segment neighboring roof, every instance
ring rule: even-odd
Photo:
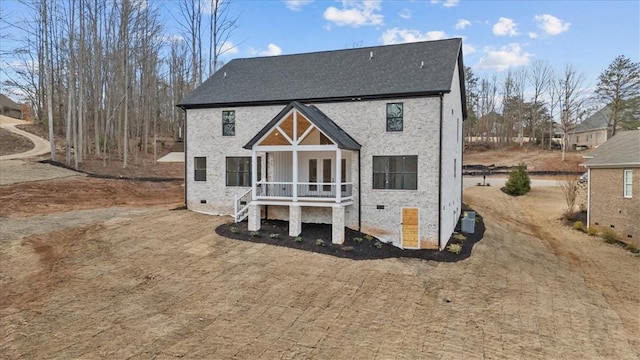
[[[191,93],[181,100],[178,106],[185,108],[205,108],[237,105],[286,104],[292,101],[330,101],[409,96],[420,96],[451,91],[454,68],[458,64],[464,117],[466,117],[464,82],[464,67],[462,63],[462,42],[460,38],[321,52],[256,58],[234,59],[225,65]]]
[[[581,132],[597,130],[606,129],[608,128],[608,123],[610,114],[610,110],[608,106],[606,106],[601,109],[580,123],[576,125],[574,132]]]
[[[279,123],[279,121],[293,109],[297,109],[300,113],[319,129],[341,149],[352,150],[359,150],[362,146],[347,133],[316,107],[312,105],[306,105],[296,102],[291,102],[250,140],[243,148],[250,149],[265,135],[275,126]]]
[[[631,130],[629,131],[620,131],[614,136],[601,145],[595,150],[589,154],[591,158],[582,165],[588,167],[607,167],[630,166],[640,166],[640,130]]]
[[[2,94],[0,94],[0,105],[2,108],[6,108],[10,109],[19,110],[21,111],[22,109],[21,105],[18,104],[6,96]]]

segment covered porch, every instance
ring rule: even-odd
[[[315,106],[307,106],[294,101],[287,106],[244,147],[251,150],[251,189],[247,194],[247,211],[249,219],[249,230],[256,231],[260,228],[260,207],[264,205],[289,206],[289,236],[298,236],[301,231],[302,207],[332,207],[333,243],[342,243],[344,239],[345,207],[353,204],[354,178],[352,168],[357,164],[360,145]],[[259,162],[257,154],[264,154],[266,159],[266,170],[261,179],[257,178]]]

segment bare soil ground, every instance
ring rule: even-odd
[[[230,219],[171,209],[182,202],[181,182],[149,182],[97,179],[76,176],[38,182],[27,163],[15,163],[11,170],[23,182],[0,186],[0,353],[2,358],[142,358],[245,359],[310,358],[415,359],[419,358],[634,359],[640,358],[640,257],[620,248],[562,225],[563,200],[558,187],[534,188],[525,197],[511,198],[495,187],[476,187],[465,190],[464,201],[483,215],[486,231],[468,259],[450,264],[415,259],[351,260],[283,247],[229,239],[216,234],[213,230]]]
[[[103,159],[101,155],[97,157],[90,155],[79,164],[78,169],[85,172],[102,175],[129,177],[150,177],[175,178],[180,179],[184,178],[184,163],[154,163],[153,146],[148,146],[149,153],[139,152],[130,155],[127,167],[123,167],[123,161],[116,156],[112,155],[107,159]],[[18,125],[18,128],[44,138],[48,140],[48,134],[42,126],[34,124]],[[156,158],[158,159],[170,152],[174,143],[172,139],[162,139],[162,141],[158,141]],[[65,156],[64,139],[61,135],[56,135],[56,160],[61,163],[65,163]],[[5,145],[9,148],[16,142],[14,141]],[[70,166],[74,166],[74,161],[72,157]],[[48,159],[50,156],[43,156],[43,159]],[[15,149],[13,153],[20,152]]]
[[[560,150],[548,150],[531,146],[524,146],[514,145],[507,147],[480,151],[474,150],[466,150],[464,154],[463,165],[489,165],[493,164],[497,166],[514,166],[524,162],[529,170],[544,171],[583,171],[586,169],[579,165],[586,160],[582,157],[585,152],[566,152],[565,161],[562,161],[562,154]]]
[[[20,153],[31,149],[35,146],[30,140],[22,136],[20,136],[0,127],[0,156],[5,155]]]
[[[484,215],[486,230],[484,239],[474,246],[471,258],[457,263],[439,263],[414,259],[393,259],[357,261],[275,246],[228,239],[215,234],[214,228],[230,219],[167,208],[115,208],[76,210],[67,218],[86,219],[65,225],[63,213],[29,216],[26,207],[2,219],[2,227],[24,225],[0,242],[0,351],[4,358],[220,358],[264,359],[283,358],[479,358],[574,359],[597,358],[637,359],[640,355],[640,327],[637,311],[640,305],[640,258],[595,238],[565,228],[558,219],[562,210],[557,188],[535,188],[526,196],[512,199],[495,188],[477,187],[465,191],[465,201]],[[96,189],[108,187],[107,183],[98,183]],[[85,204],[82,196],[74,199]],[[65,205],[74,208],[74,200]]]
[[[147,182],[124,180],[99,179],[84,177],[66,178],[15,184],[6,186],[0,186],[0,216],[29,216],[74,210],[106,208],[117,206],[129,206],[138,207],[150,205],[164,205],[179,206],[184,203],[184,188],[182,182],[178,181],[168,182]]]

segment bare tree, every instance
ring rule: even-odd
[[[578,119],[580,117],[583,105],[586,99],[583,95],[582,90],[584,79],[584,75],[577,72],[573,66],[567,65],[555,84],[561,111],[561,129],[563,134],[562,143],[562,161],[565,161],[565,157],[567,141],[567,135],[573,130]]]
[[[565,175],[563,178],[557,181],[557,184],[561,191],[565,200],[566,205],[566,209],[565,216],[568,218],[572,216],[574,212],[579,186],[579,177],[572,175]]]
[[[536,131],[536,127],[538,124],[538,110],[542,104],[542,99],[550,87],[550,82],[552,75],[552,69],[548,62],[540,60],[536,60],[531,65],[528,75],[528,80],[533,92],[532,99],[533,106],[531,108],[529,131],[531,136],[535,138]],[[544,145],[544,132],[541,128],[540,135],[541,133],[541,145]],[[551,131],[549,136],[552,136]]]
[[[238,17],[230,17],[229,10],[230,0],[211,0],[211,5],[210,26],[211,32],[209,54],[210,54],[209,65],[209,75],[211,75],[220,68],[220,62],[219,57],[225,53],[233,49],[229,41],[230,37],[237,26]],[[210,59],[212,55],[214,59]]]

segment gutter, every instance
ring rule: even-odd
[[[185,208],[188,208],[187,203],[187,148],[188,150],[187,142],[187,112],[185,108],[183,107],[179,107],[185,112],[184,127],[183,141],[184,145],[184,202]]]
[[[361,193],[362,195],[361,186],[362,183],[361,178],[361,151],[362,150],[358,149],[358,231],[362,232],[361,231],[361,218],[362,206],[361,201],[362,203],[362,198]]]
[[[287,105],[293,102],[318,104],[323,103],[345,102],[375,100],[380,100],[406,98],[415,98],[429,96],[440,96],[445,93],[448,93],[452,90],[427,91],[419,91],[407,93],[400,93],[376,95],[360,95],[317,98],[285,99],[263,100],[231,102],[207,103],[201,103],[195,104],[183,103],[176,105],[184,109],[210,108],[229,107],[240,107],[244,106],[248,107],[252,106]]]
[[[438,168],[438,190],[439,188],[438,197],[438,249],[442,250],[441,246],[442,242],[441,240],[442,212],[442,153],[443,131],[443,101],[444,93],[441,92],[439,95],[440,96],[440,100],[439,137],[439,155],[438,159],[439,163]]]

